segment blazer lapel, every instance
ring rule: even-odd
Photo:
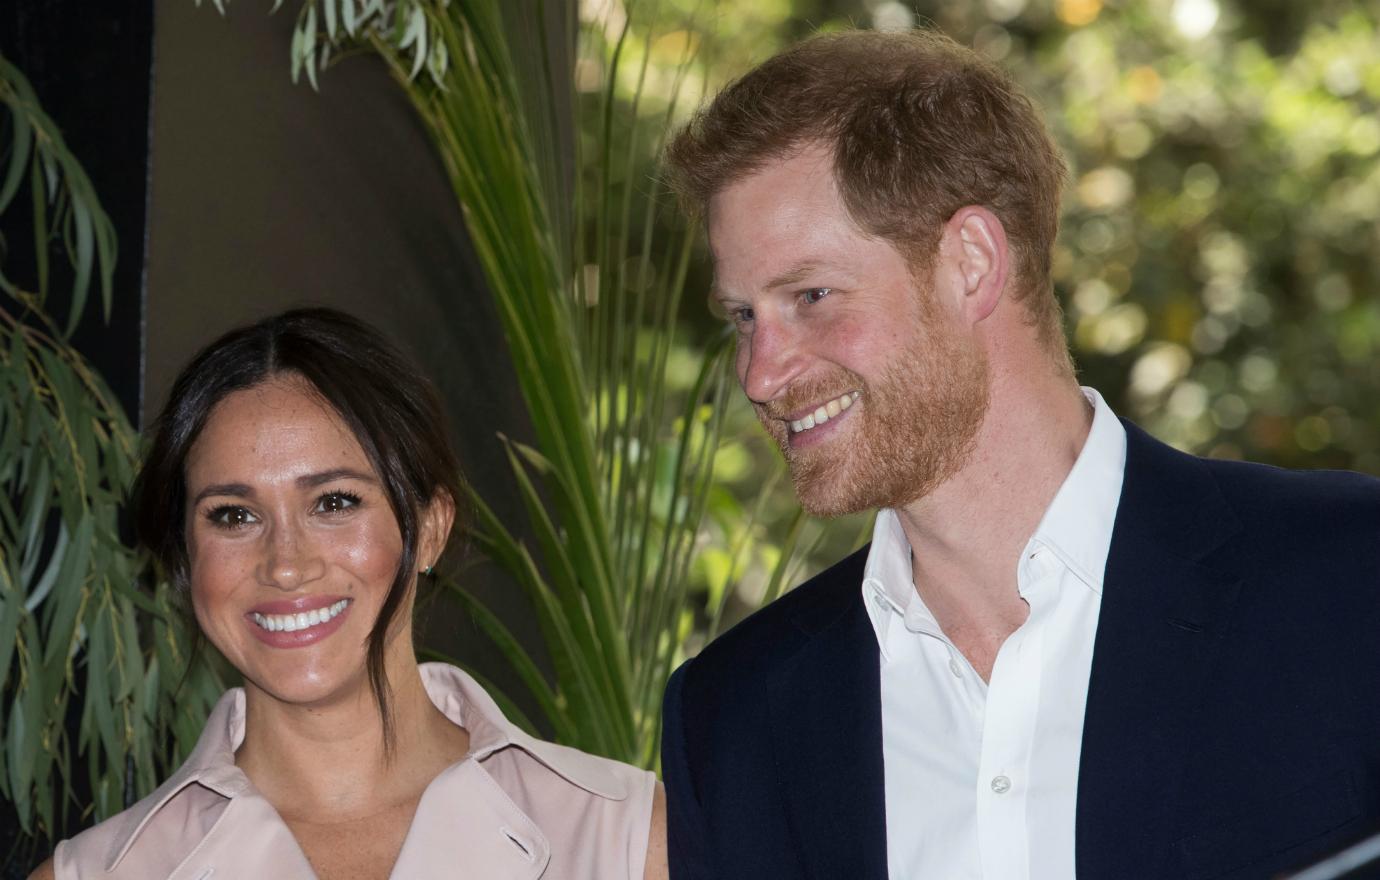
[[[1241,528],[1203,462],[1164,446],[1128,423],[1127,466],[1109,557],[1093,657],[1083,734],[1076,817],[1076,862],[1079,876],[1107,877],[1124,875],[1127,865],[1137,865],[1145,876],[1165,876],[1166,841],[1172,839],[1173,805],[1184,783],[1184,756],[1189,753],[1198,702],[1241,582],[1229,563],[1231,539]]]
[[[816,878],[855,878],[859,880],[885,880],[887,874],[885,808],[881,726],[879,651],[862,603],[861,576],[849,581],[853,566],[843,566],[839,589],[851,593],[844,610],[818,628],[780,673],[769,693],[772,733],[779,745],[777,766],[789,816],[808,876]]]

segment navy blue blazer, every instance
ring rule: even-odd
[[[1346,472],[1292,472],[1259,465],[1199,459],[1170,449],[1129,424],[1126,472],[1107,564],[1085,716],[1076,812],[1076,866],[1081,878],[1265,878],[1301,866],[1380,828],[1380,480]],[[887,876],[878,647],[861,598],[866,547],[745,620],[675,672],[666,690],[662,766],[667,790],[671,880],[881,880]]]

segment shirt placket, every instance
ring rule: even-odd
[[[1043,646],[1054,588],[1054,573],[1041,566],[1033,568],[1024,564],[1018,574],[1021,595],[1031,606],[1026,622],[1009,637],[999,651],[988,683],[976,795],[978,845],[983,877],[996,880],[1027,880],[1030,876],[1030,846],[1027,823],[1031,782],[1033,745],[1043,676]],[[1029,551],[1022,562],[1032,562]]]

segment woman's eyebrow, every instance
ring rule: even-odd
[[[377,485],[378,481],[373,475],[348,468],[336,468],[297,477],[294,482],[300,488],[314,488],[340,479],[351,479]],[[210,485],[199,491],[193,501],[193,507],[206,498],[214,496],[225,496],[245,498],[253,498],[256,493],[252,487],[243,483],[225,483]]]
[[[295,481],[299,488],[313,488],[336,480],[349,479],[361,481],[377,485],[378,481],[373,475],[348,468],[337,468],[297,477]]]
[[[246,484],[238,483],[210,484],[195,495],[192,506],[196,506],[205,498],[215,496],[227,496],[247,498],[254,495],[253,489]]]

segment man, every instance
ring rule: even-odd
[[[871,545],[796,589],[716,641],[672,676],[666,695],[663,767],[668,789],[672,878],[695,878],[1118,878],[1272,877],[1336,849],[1380,826],[1380,481],[1350,473],[1300,473],[1185,456],[1115,418],[1096,391],[1077,386],[1049,276],[1064,166],[1035,110],[1002,73],[940,35],[856,32],[817,37],[765,63],[721,94],[671,145],[668,164],[681,193],[704,215],[715,266],[714,301],[738,328],[737,374],[762,423],[783,449],[802,506],[820,516],[880,508]]]

